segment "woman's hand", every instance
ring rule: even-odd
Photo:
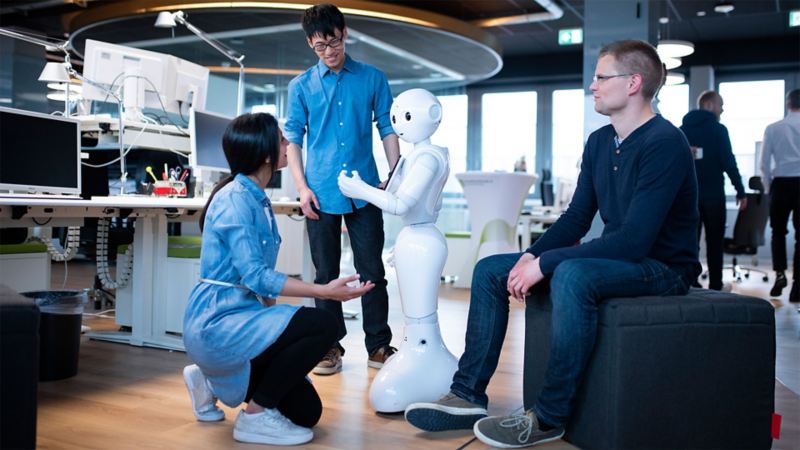
[[[357,286],[349,286],[348,283],[359,280],[360,276],[357,274],[337,279],[332,281],[325,285],[321,285],[322,291],[320,298],[330,299],[340,301],[346,301],[363,295],[375,286],[371,281],[363,282],[359,282]]]

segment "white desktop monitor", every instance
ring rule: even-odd
[[[81,193],[81,170],[80,165],[81,141],[80,120],[4,107],[0,107],[0,191],[8,191],[29,194],[66,194],[77,195]]]
[[[203,66],[175,57],[171,57],[171,61],[175,75],[175,88],[170,90],[171,97],[168,98],[168,102],[185,111],[188,111],[190,107],[201,110],[205,109],[209,76],[209,69]]]
[[[191,153],[190,158],[190,164],[194,170],[212,171],[229,173],[230,171],[222,146],[222,138],[228,125],[234,119],[223,115],[197,110],[192,108],[190,112],[189,127]]]
[[[183,106],[187,112],[189,104],[202,108],[205,104],[209,73],[207,68],[176,57],[171,55],[88,39],[87,38],[84,53],[84,69],[83,76],[89,80],[115,92],[122,86],[124,92],[123,96],[126,109],[138,109],[149,108],[178,114]],[[89,83],[83,83],[83,98],[102,101],[114,101],[105,91]],[[138,76],[146,79],[135,78],[131,76]]]

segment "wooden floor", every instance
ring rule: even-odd
[[[226,420],[218,423],[198,423],[194,418],[180,372],[189,361],[184,353],[92,341],[82,338],[79,374],[71,379],[39,383],[37,445],[43,449],[165,448],[174,449],[264,448],[234,442],[232,435],[232,426],[237,410],[225,408]],[[324,411],[320,424],[314,428],[315,440],[302,448],[317,449],[455,449],[465,447],[469,450],[488,448],[467,432],[423,433],[406,424],[401,415],[389,416],[376,415],[368,404],[368,387],[377,370],[367,368],[360,320],[349,320],[343,373],[327,377],[311,376],[323,399]],[[506,414],[521,407],[524,316],[522,306],[514,304],[511,310],[508,334],[498,370],[489,386],[490,414]],[[444,286],[440,290],[440,320],[445,341],[455,355],[463,353],[463,336],[468,307],[468,291]],[[775,449],[800,449],[800,397],[777,381],[776,386],[776,411],[783,416],[782,436],[772,444]],[[69,278],[63,283],[63,265],[53,265],[53,288],[82,288],[90,285],[94,270],[91,264],[75,262],[69,264]],[[389,290],[391,299],[390,322],[397,342],[402,334],[402,317],[396,283],[390,278]],[[88,319],[83,322],[96,330],[114,329],[113,319]],[[562,440],[541,447],[555,449],[575,448]],[[360,304],[351,301],[346,308],[360,311]]]

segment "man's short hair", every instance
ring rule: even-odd
[[[655,48],[648,43],[640,40],[620,40],[607,45],[600,49],[599,57],[609,55],[614,57],[620,70],[627,73],[640,74],[643,80],[641,91],[646,100],[650,100],[655,96],[665,80],[665,70]]]
[[[314,35],[319,35],[323,37],[336,37],[335,31],[343,32],[345,28],[345,18],[341,11],[333,4],[320,4],[311,7],[305,10],[302,19],[302,26],[307,38],[311,39]]]
[[[711,104],[722,98],[716,91],[712,90],[706,90],[701,93],[698,97],[697,102],[697,108],[709,110]]]
[[[787,95],[787,101],[789,105],[789,108],[794,109],[800,109],[800,89],[792,89]]]

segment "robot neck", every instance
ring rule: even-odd
[[[430,146],[431,144],[430,138],[429,138],[422,141],[415,143],[414,146],[415,150],[417,148]]]

